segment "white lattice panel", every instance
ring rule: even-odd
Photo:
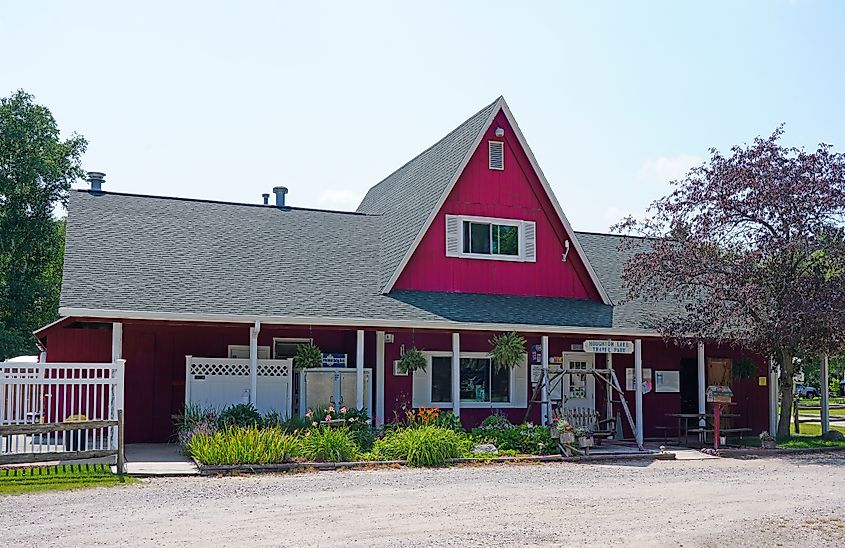
[[[273,410],[289,417],[292,397],[291,383],[292,360],[257,360],[257,393],[255,398],[250,398],[251,384],[249,359],[190,357],[187,360],[186,389],[186,403],[214,407],[220,410],[230,405],[252,401],[256,401],[256,407],[262,414]]]

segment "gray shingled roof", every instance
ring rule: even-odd
[[[485,129],[484,124],[492,114],[499,99],[496,99],[433,145],[370,189],[359,206],[357,212],[383,215],[381,268],[382,286],[386,285],[424,225],[426,220],[445,191],[481,131]]]
[[[613,325],[619,327],[653,329],[656,317],[677,314],[680,310],[676,300],[666,300],[646,303],[629,300],[622,276],[625,265],[633,256],[651,249],[646,240],[641,238],[583,232],[576,232],[577,238],[613,304]],[[626,245],[620,245],[626,240]]]
[[[249,205],[107,193],[71,192],[67,232],[65,269],[61,297],[61,308],[185,314],[348,319],[372,319],[384,321],[459,322],[592,327],[611,327],[612,307],[591,300],[406,291],[382,295],[378,273],[379,239],[382,217],[369,215]]]

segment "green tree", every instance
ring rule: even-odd
[[[64,238],[64,222],[53,217],[56,205],[66,205],[70,184],[82,176],[81,157],[88,145],[84,137],[74,134],[62,141],[56,122],[48,108],[35,103],[31,95],[23,91],[18,91],[6,98],[0,98],[0,360],[19,354],[32,354],[36,349],[32,331],[56,318],[62,270]]]

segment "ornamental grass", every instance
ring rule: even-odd
[[[327,426],[321,426],[307,431],[300,439],[300,454],[306,460],[314,462],[348,462],[356,460],[360,457],[358,446],[354,440],[352,433],[346,428],[334,428]]]
[[[188,451],[191,456],[206,465],[272,464],[289,462],[291,458],[299,453],[300,441],[297,437],[286,434],[279,428],[268,428],[227,426],[214,433],[198,433],[192,437],[188,443]]]
[[[469,453],[471,443],[468,437],[448,428],[433,426],[422,426],[394,430],[375,442],[371,455],[374,460],[406,460],[407,466],[422,467],[443,466],[447,464],[449,459],[464,457]]]

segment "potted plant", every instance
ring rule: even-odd
[[[757,367],[750,358],[744,357],[734,363],[732,367],[732,376],[734,380],[742,381],[754,377],[757,373]]]
[[[761,447],[764,449],[776,449],[776,439],[768,431],[764,431],[758,435],[761,442]]]
[[[322,367],[323,357],[322,351],[312,343],[305,343],[297,346],[293,361],[294,369],[300,369],[318,367]]]
[[[414,346],[412,348],[404,352],[400,358],[398,365],[399,371],[404,374],[418,370],[425,371],[426,369],[426,360],[424,354]]]
[[[593,432],[591,430],[584,428],[575,428],[574,434],[578,447],[582,448],[586,448],[594,446]]]
[[[552,438],[559,438],[561,443],[566,444],[571,444],[575,442],[575,436],[572,425],[567,420],[556,417],[553,420],[553,425],[551,431]]]
[[[522,336],[518,335],[515,330],[501,335],[496,335],[489,341],[492,347],[490,352],[490,356],[494,364],[498,368],[506,368],[511,369],[521,364],[524,360],[527,353],[525,349],[526,341]]]

